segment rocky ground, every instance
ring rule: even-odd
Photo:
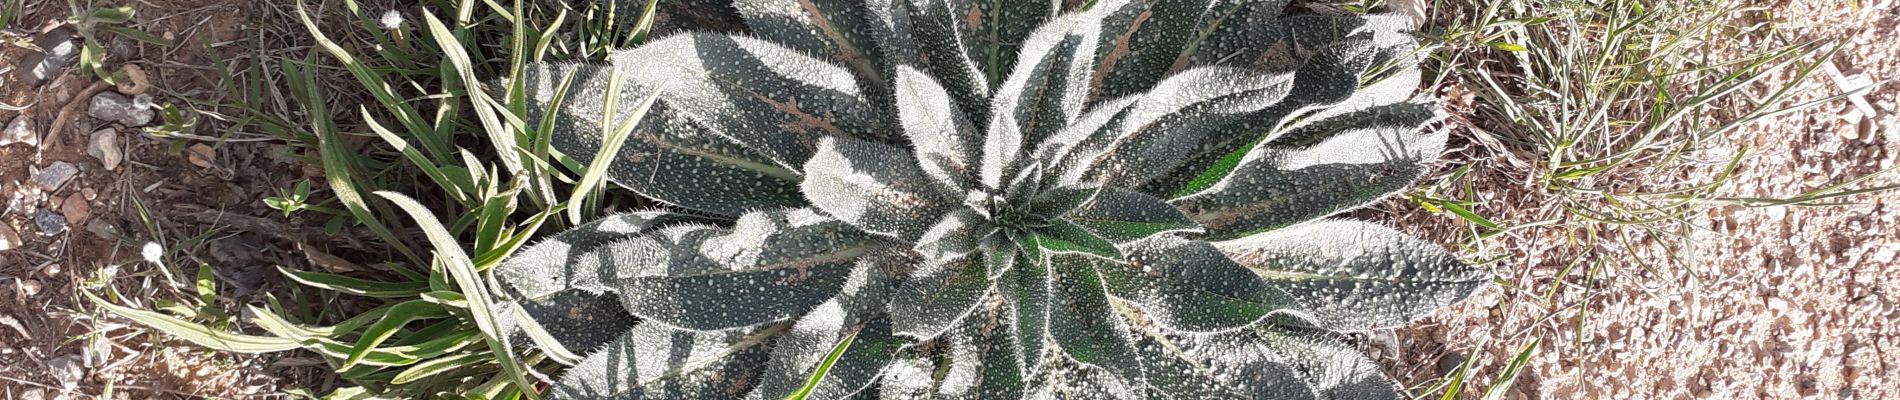
[[[159,336],[102,313],[82,296],[81,290],[103,295],[108,284],[126,301],[147,308],[194,296],[192,287],[172,283],[176,276],[190,277],[200,264],[213,265],[219,308],[257,301],[264,288],[280,286],[270,266],[293,261],[281,233],[302,231],[307,221],[273,219],[261,200],[305,177],[298,150],[236,127],[225,102],[244,101],[224,91],[234,82],[220,76],[219,69],[254,66],[265,54],[284,57],[282,27],[261,27],[253,2],[224,0],[153,0],[136,2],[137,15],[129,26],[170,41],[169,46],[140,42],[118,35],[101,35],[109,70],[123,74],[118,85],[104,83],[92,72],[78,66],[76,33],[60,23],[70,12],[64,1],[28,1],[0,39],[43,42],[47,55],[16,45],[0,46],[0,186],[0,358],[0,399],[92,398],[109,392],[118,398],[235,398],[274,394],[287,383],[308,375],[315,358],[216,354]],[[147,243],[158,243],[171,270],[143,260],[140,252]],[[153,105],[178,107],[182,120],[163,118]],[[214,63],[214,50],[226,64]]]
[[[1536,228],[1490,240],[1486,254],[1513,254],[1494,265],[1499,275],[1516,286],[1498,288],[1397,333],[1402,343],[1391,372],[1415,384],[1438,378],[1471,356],[1475,370],[1465,394],[1477,396],[1531,337],[1542,342],[1507,395],[1518,398],[1697,399],[1807,398],[1900,399],[1900,301],[1900,227],[1895,193],[1852,196],[1850,206],[1750,208],[1728,203],[1713,203],[1686,217],[1690,224],[1675,232],[1647,232],[1632,228],[1612,228],[1638,242],[1633,260],[1618,248],[1578,246],[1567,239],[1576,233],[1560,227]],[[1736,12],[1730,24],[1773,19],[1787,35],[1801,39],[1852,38],[1831,61],[1836,69],[1799,86],[1795,101],[1820,99],[1870,84],[1862,96],[1764,120],[1726,134],[1723,142],[1692,157],[1721,161],[1743,147],[1749,150],[1733,181],[1718,192],[1726,197],[1787,197],[1890,168],[1900,159],[1900,87],[1900,55],[1892,45],[1900,35],[1900,5],[1893,1],[1781,0],[1766,12]],[[1478,188],[1486,202],[1477,212],[1519,222],[1549,215],[1537,193],[1520,184]],[[1456,242],[1464,223],[1443,215],[1424,215],[1406,205],[1392,206],[1399,225]],[[1775,44],[1742,38],[1706,42],[1694,47],[1720,58],[1748,55]],[[1718,164],[1654,178],[1660,183],[1703,181],[1717,172]],[[1890,173],[1853,187],[1900,184],[1900,177]],[[1477,160],[1478,169],[1511,170],[1504,162]],[[1792,74],[1780,74],[1761,87],[1786,83]]]

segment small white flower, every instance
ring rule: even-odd
[[[405,22],[405,20],[401,13],[395,10],[389,10],[384,13],[379,20],[379,23],[382,28],[386,30],[395,30],[401,28]]]
[[[142,247],[141,254],[146,261],[154,263],[162,263],[161,259],[163,252],[163,247],[159,243],[153,242],[148,242]]]

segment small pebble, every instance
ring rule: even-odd
[[[21,143],[31,146],[38,146],[38,134],[35,130],[34,120],[29,116],[20,116],[15,118],[7,124],[4,130],[0,130],[0,146],[5,146],[17,143]]]
[[[73,193],[66,198],[61,204],[60,211],[71,224],[83,224],[90,218],[90,207],[89,203],[82,193]]]
[[[114,224],[103,219],[98,220],[93,220],[86,224],[86,230],[105,240],[117,240],[121,235]]]
[[[152,122],[156,115],[151,108],[151,96],[143,94],[131,97],[112,91],[106,91],[93,96],[88,115],[98,119],[117,123],[128,128],[135,128],[144,126]]]
[[[24,241],[14,228],[4,223],[0,223],[0,251],[5,251],[14,249],[24,246]]]
[[[16,279],[18,293],[24,298],[31,298],[42,292],[43,286],[41,282],[35,279]]]
[[[59,214],[49,209],[41,208],[34,216],[34,222],[43,234],[57,234],[67,230],[67,222],[65,218]]]
[[[77,167],[69,163],[62,161],[56,161],[40,171],[34,177],[35,183],[45,192],[55,192],[74,177],[78,175],[79,171]]]
[[[71,391],[77,388],[86,375],[83,360],[78,356],[69,355],[46,360],[47,373],[53,377],[66,391]]]
[[[106,170],[115,171],[120,165],[124,157],[124,153],[119,143],[119,136],[116,130],[109,128],[104,128],[93,133],[87,151],[89,155],[99,160]]]
[[[75,30],[68,28],[60,28],[42,34],[33,41],[39,49],[45,49],[46,53],[32,53],[20,58],[15,70],[16,77],[30,87],[42,86],[65,72],[79,52],[80,46],[75,39]]]

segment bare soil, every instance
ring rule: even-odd
[[[0,101],[22,111],[0,111],[0,124],[24,114],[33,118],[42,143],[0,146],[0,192],[10,205],[0,211],[0,222],[16,230],[26,242],[23,247],[0,252],[0,399],[98,398],[109,391],[114,398],[238,398],[279,395],[282,388],[317,385],[313,358],[219,354],[154,334],[95,308],[80,291],[104,295],[108,284],[124,298],[120,302],[150,309],[167,301],[196,297],[190,287],[174,285],[164,269],[141,259],[140,250],[147,241],[162,244],[176,276],[190,277],[200,264],[213,266],[218,288],[217,306],[229,311],[260,302],[264,293],[283,287],[272,267],[296,261],[282,235],[304,230],[313,222],[272,216],[260,200],[305,177],[305,167],[293,157],[302,150],[257,138],[256,133],[225,131],[232,125],[219,118],[227,82],[220,77],[213,50],[231,66],[257,60],[263,49],[282,49],[277,27],[259,25],[257,2],[234,0],[145,0],[132,3],[138,14],[131,26],[170,39],[175,46],[159,46],[117,37],[105,40],[108,66],[136,65],[149,74],[156,103],[201,111],[186,138],[157,136],[87,117],[88,89],[101,81],[94,74],[74,68],[41,88],[27,86],[11,70],[0,74]],[[65,1],[27,1],[25,9],[6,30],[30,38],[49,22],[69,16]],[[126,160],[114,171],[86,153],[92,132],[116,128]],[[57,161],[78,166],[79,176],[55,191],[32,193],[33,175]],[[70,227],[64,231],[44,232],[33,222],[42,207],[62,215]],[[0,47],[0,68],[14,69],[31,50],[11,45]],[[195,164],[185,152],[191,145],[206,145],[213,153]],[[86,205],[83,213],[67,203],[73,196]],[[64,121],[62,132],[51,132],[55,121]]]
[[[1500,371],[1532,336],[1542,340],[1505,398],[1611,399],[1900,398],[1900,284],[1900,228],[1895,193],[1849,197],[1859,205],[1817,208],[1753,208],[1717,203],[1688,217],[1690,225],[1681,232],[1616,231],[1638,242],[1635,259],[1615,255],[1624,250],[1576,245],[1562,226],[1533,229],[1490,240],[1490,254],[1512,254],[1493,268],[1516,286],[1496,288],[1397,333],[1400,343],[1388,372],[1414,385],[1451,373],[1470,356],[1474,367],[1463,394],[1475,398],[1494,383]],[[1875,86],[1864,97],[1878,113],[1856,117],[1853,104],[1842,100],[1763,121],[1725,135],[1726,142],[1690,157],[1722,161],[1744,146],[1749,151],[1733,181],[1718,195],[1736,197],[1786,197],[1889,168],[1900,158],[1900,81],[1900,53],[1893,45],[1900,37],[1900,4],[1893,1],[1780,0],[1764,10],[1734,13],[1732,24],[1774,22],[1797,40],[1851,37],[1851,43],[1830,61],[1845,74],[1870,76]],[[1479,149],[1475,170],[1497,184],[1479,187],[1480,213],[1523,222],[1547,215],[1549,203],[1511,165]],[[1395,225],[1457,244],[1465,224],[1447,215],[1432,215],[1405,204],[1391,204]],[[1719,58],[1741,58],[1783,44],[1742,37],[1687,46]],[[1820,75],[1798,88],[1795,101],[1820,99],[1843,92],[1829,76]],[[1653,178],[1660,183],[1705,181],[1716,174],[1720,164]],[[1855,186],[1872,187],[1900,183],[1900,176],[1889,174]],[[1785,73],[1759,85],[1763,89],[1788,82],[1792,73]]]

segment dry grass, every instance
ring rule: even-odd
[[[1894,397],[1896,353],[1884,351],[1896,332],[1876,322],[1896,315],[1888,293],[1896,276],[1894,212],[1886,203],[1900,139],[1891,82],[1880,81],[1866,97],[1881,113],[1857,118],[1842,113],[1853,107],[1819,65],[1804,77],[1804,67],[1821,60],[1878,79],[1898,67],[1890,49],[1896,10],[1892,3],[1843,5],[1825,1],[1784,1],[1775,8],[1747,8],[1740,2],[1645,1],[1646,14],[1631,13],[1629,1],[1557,2],[1503,1],[1493,19],[1480,4],[1444,4],[1435,9],[1437,27],[1472,33],[1451,41],[1443,92],[1454,104],[1463,149],[1455,153],[1444,178],[1417,193],[1429,203],[1444,200],[1495,222],[1498,228],[1401,204],[1388,205],[1395,223],[1465,250],[1474,259],[1498,259],[1494,269],[1509,284],[1405,330],[1392,372],[1433,398],[1470,362],[1457,397],[1486,395],[1526,343],[1537,341],[1514,382],[1494,392],[1507,398],[1679,398]],[[1697,95],[1734,77],[1761,77],[1700,106]],[[1781,54],[1794,63],[1777,71],[1745,67]],[[1582,3],[1625,7],[1573,14]],[[1623,40],[1608,38],[1608,27],[1626,27]],[[1765,207],[1783,199],[1802,206]],[[1549,23],[1524,17],[1555,16]]]

